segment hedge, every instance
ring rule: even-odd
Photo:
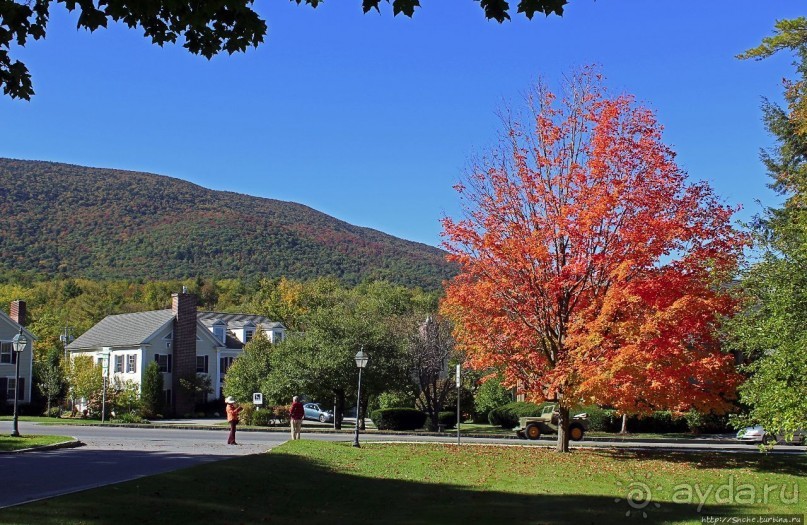
[[[422,428],[426,421],[426,414],[414,408],[388,408],[373,411],[370,415],[371,420],[379,430],[413,430]]]
[[[498,426],[507,429],[515,428],[518,424],[520,417],[527,417],[540,416],[544,404],[539,405],[534,403],[524,402],[513,402],[492,410],[488,413],[488,419],[491,425]]]
[[[447,429],[455,428],[457,416],[456,411],[443,411],[438,414],[438,424],[443,426],[446,430]]]

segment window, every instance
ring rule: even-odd
[[[172,365],[172,356],[165,354],[155,354],[155,360],[160,368],[160,372],[167,373],[171,373]]]
[[[222,326],[215,326],[214,325],[213,330],[214,335],[219,342],[224,343],[225,341],[225,328]]]
[[[16,352],[13,351],[13,344],[10,342],[2,342],[0,345],[0,364],[16,364]]]
[[[254,330],[245,330],[245,343],[249,343],[253,338],[254,334]]]
[[[221,375],[220,378],[220,382],[223,383],[224,381],[224,377],[227,371],[232,364],[235,358],[233,357],[221,357],[220,360],[220,371]]]
[[[128,354],[127,357],[127,361],[126,372],[129,373],[136,373],[136,369],[137,355],[135,354]]]
[[[122,355],[118,355],[114,356],[114,372],[117,373],[123,373],[124,369],[124,359],[123,361],[124,356]]]
[[[16,377],[7,377],[6,399],[9,400],[13,400],[15,395],[16,381]]]
[[[272,341],[274,343],[279,343],[283,341],[283,333],[281,332],[273,332]]]
[[[208,368],[209,356],[206,355],[202,356],[196,356],[196,373],[203,373],[208,374]]]

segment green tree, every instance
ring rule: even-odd
[[[488,421],[488,415],[490,411],[513,401],[514,400],[510,389],[505,388],[501,383],[500,376],[490,377],[479,386],[474,397],[474,405],[476,412],[479,416],[480,420]]]
[[[233,363],[228,370],[225,379],[223,390],[225,396],[231,396],[240,402],[251,401],[253,393],[262,392],[267,399],[270,393],[265,390],[265,381],[270,375],[272,369],[271,356],[275,347],[260,330],[251,341],[245,345],[243,353]]]
[[[141,387],[141,397],[142,409],[144,417],[153,417],[158,414],[162,413],[164,402],[164,390],[163,377],[158,364],[154,360],[148,364],[145,370],[143,380]]]
[[[269,398],[279,403],[288,403],[292,395],[304,394],[322,401],[336,400],[336,428],[341,428],[343,412],[348,402],[352,403],[356,392],[358,371],[353,357],[361,347],[370,357],[369,364],[362,377],[362,414],[366,412],[367,398],[387,390],[403,390],[408,383],[400,322],[400,312],[410,307],[411,292],[404,288],[384,283],[369,283],[353,289],[331,288],[328,294],[319,296],[321,300],[311,307],[304,320],[305,332],[289,338],[272,353],[272,373],[264,385]]]
[[[232,54],[262,44],[268,25],[253,8],[254,0],[190,1],[139,0],[135,3],[124,0],[107,0],[103,2],[66,0],[2,0],[0,4],[0,85],[8,96],[29,100],[34,93],[30,74],[25,64],[11,58],[9,51],[13,43],[23,48],[30,40],[45,39],[52,4],[63,4],[68,11],[77,11],[79,15],[77,26],[91,31],[108,26],[109,22],[121,22],[132,28],[138,28],[156,44],[175,43],[180,39],[186,49],[209,59],[221,52]],[[518,11],[531,19],[537,13],[562,15],[567,0],[519,0]],[[509,19],[510,4],[503,0],[479,0],[486,17],[500,22]],[[420,5],[419,0],[386,0],[392,4],[394,15],[401,14],[411,17]],[[379,10],[380,0],[362,0],[362,8],[365,13],[373,9]],[[322,0],[292,0],[299,4],[304,3],[316,8]]]
[[[66,378],[69,386],[70,393],[74,401],[84,399],[93,409],[97,408],[93,404],[100,402],[103,386],[103,381],[102,368],[93,362],[93,358],[89,356],[75,356],[69,363],[66,374]]]
[[[63,372],[60,366],[60,361],[58,349],[52,349],[44,360],[34,362],[34,375],[36,378],[38,388],[41,393],[46,399],[47,403],[46,413],[49,417],[52,404],[63,392],[65,385]]]
[[[754,223],[757,242],[763,252],[759,261],[748,269],[742,280],[743,289],[751,299],[744,314],[735,318],[728,328],[734,344],[751,363],[745,368],[751,377],[740,389],[741,401],[751,408],[746,417],[740,419],[739,424],[760,423],[769,431],[790,434],[804,425],[807,415],[807,311],[807,96],[807,18],[777,21],[774,36],[765,38],[761,45],[745,52],[740,58],[763,59],[783,50],[796,54],[797,79],[784,81],[784,107],[766,100],[763,105],[763,116],[766,127],[776,140],[776,146],[762,153],[761,157],[772,180],[771,186],[787,199],[782,207],[769,210]]]

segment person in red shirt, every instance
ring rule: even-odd
[[[304,415],[304,409],[302,404],[298,400],[298,396],[294,396],[290,410],[291,428],[291,432],[292,440],[300,439],[301,428]]]
[[[227,420],[230,427],[230,432],[227,444],[230,445],[237,445],[235,437],[236,431],[236,427],[239,421],[239,415],[243,408],[235,405],[235,400],[231,395],[225,399],[226,405]]]

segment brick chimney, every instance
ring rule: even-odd
[[[27,312],[26,305],[25,301],[15,300],[10,303],[10,318],[22,326],[25,326],[27,321]]]
[[[172,294],[172,310],[174,315],[172,388],[174,413],[179,416],[193,413],[195,403],[193,393],[184,391],[180,384],[180,379],[187,379],[194,378],[196,374],[196,337],[197,315],[197,299],[195,295],[188,293],[184,286],[182,292]]]

